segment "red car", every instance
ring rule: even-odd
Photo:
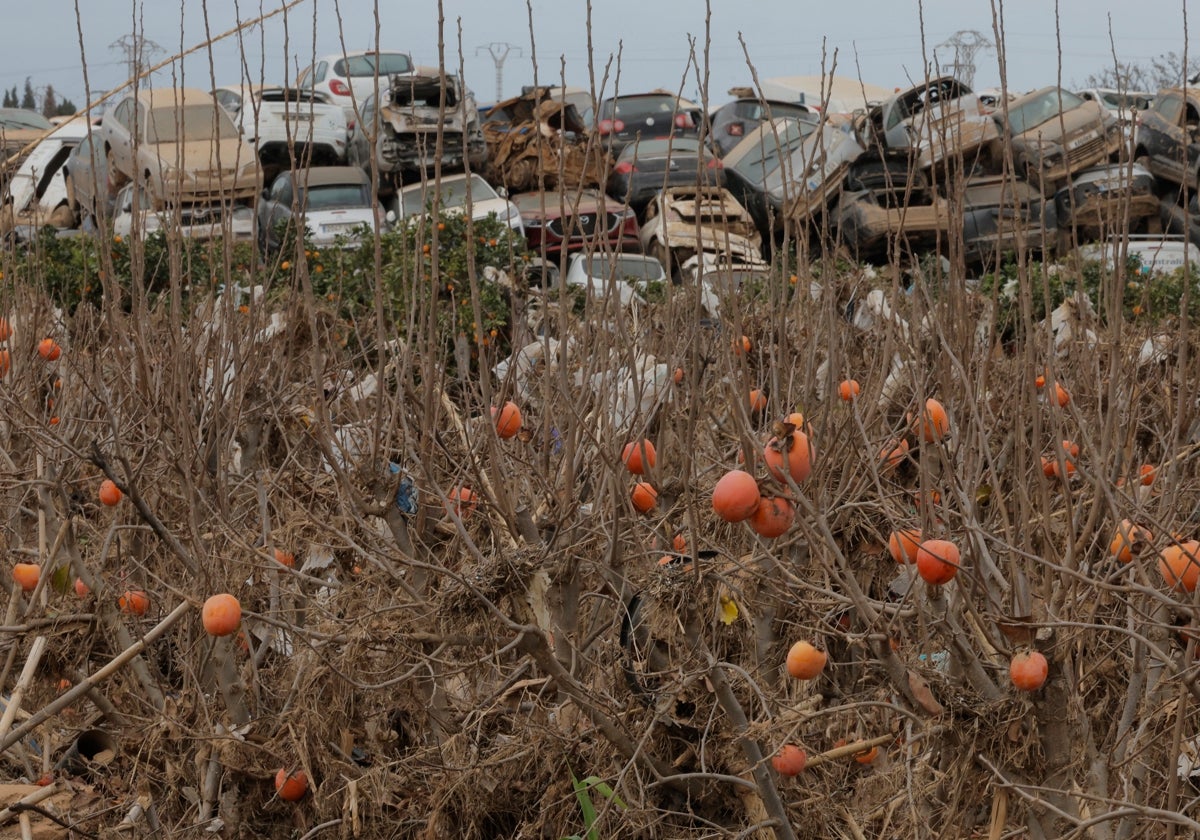
[[[583,250],[600,250],[606,246],[612,250],[639,253],[642,249],[636,215],[629,207],[595,190],[572,191],[563,192],[531,192],[509,196],[520,211],[529,248],[538,254],[545,245],[547,255],[557,255],[563,252],[571,253]]]

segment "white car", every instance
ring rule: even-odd
[[[411,55],[402,52],[368,50],[325,56],[301,72],[297,80],[297,86],[327,95],[330,102],[343,108],[348,121],[355,123],[360,105],[378,90],[386,90],[389,86],[389,77],[394,74],[408,74],[414,71]]]
[[[74,148],[89,136],[89,126],[85,120],[77,119],[61,124],[35,147],[12,176],[8,188],[14,214],[19,219],[23,218],[35,223],[54,222],[59,207],[68,208],[65,213],[59,212],[57,218],[74,220],[69,208],[69,192],[64,167]]]
[[[451,214],[461,214],[465,212],[467,195],[472,199],[472,219],[478,221],[495,214],[497,219],[524,237],[524,228],[519,208],[477,174],[458,174],[441,176],[438,203],[439,211]],[[396,195],[389,211],[389,219],[395,221],[416,218],[427,214],[433,205],[434,193],[434,181],[425,181],[407,186]]]
[[[221,237],[231,241],[253,241],[255,233],[255,217],[253,209],[245,204],[191,204],[154,210],[155,204],[143,187],[128,183],[116,195],[111,234],[128,237],[137,232],[144,236],[160,230],[169,236],[176,234],[182,238],[205,240]]]
[[[276,86],[239,85],[222,87],[213,91],[213,95],[238,126],[242,134],[257,149],[261,163],[307,162],[313,165],[335,165],[344,163],[350,134],[346,115],[342,108],[329,102],[326,96],[307,89],[288,89]]]
[[[360,241],[359,233],[364,226],[372,232],[377,230],[377,206],[373,201],[373,189],[366,173],[358,167],[338,166],[281,172],[258,202],[259,241],[266,253],[274,252],[284,244],[281,235],[282,230],[302,219],[312,244],[323,248],[340,244],[348,248],[357,246]]]
[[[589,295],[599,298],[606,298],[615,293],[623,306],[634,302],[645,303],[640,293],[647,283],[655,282],[666,283],[668,279],[662,264],[654,257],[646,255],[597,252],[573,254],[564,279],[567,285],[586,289]]]

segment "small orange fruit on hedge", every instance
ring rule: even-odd
[[[861,389],[859,383],[853,379],[848,379],[841,382],[838,387],[838,391],[840,399],[847,402],[855,400],[860,393]]]
[[[478,498],[474,491],[469,488],[459,486],[452,489],[447,495],[448,500],[451,504],[454,511],[460,518],[464,520],[477,508]]]
[[[1154,538],[1148,529],[1133,523],[1130,519],[1124,519],[1118,526],[1109,546],[1109,554],[1123,563],[1131,563],[1134,548],[1141,543],[1150,543]]]
[[[859,764],[866,765],[873,763],[879,754],[879,748],[877,745],[853,754],[854,761]]]
[[[647,469],[653,468],[656,464],[656,451],[652,442],[646,439],[632,441],[626,444],[622,451],[622,461],[629,472],[635,475],[643,475]]]
[[[123,493],[111,479],[105,479],[101,484],[98,493],[100,502],[107,506],[114,506],[120,503],[123,497]]]
[[[752,345],[750,338],[744,335],[733,342],[733,349],[736,355],[743,355],[748,353],[751,351]]]
[[[756,388],[750,391],[748,397],[748,407],[751,413],[756,414],[763,412],[767,406],[767,399],[761,389]]]
[[[781,776],[794,777],[805,769],[807,762],[806,752],[792,744],[785,744],[772,759],[772,766]]]
[[[276,792],[280,799],[287,801],[298,801],[305,795],[308,789],[308,780],[306,775],[301,769],[288,773],[284,767],[277,772],[274,783]]]
[[[798,641],[791,646],[786,657],[786,665],[788,672],[793,678],[806,680],[815,678],[823,671],[828,659],[828,654],[806,641]]]
[[[51,338],[45,338],[39,342],[37,349],[38,354],[44,359],[48,361],[56,361],[61,355],[61,347]]]
[[[761,497],[757,482],[753,476],[743,470],[730,470],[719,480],[713,490],[712,503],[714,511],[726,522],[739,522],[750,518],[756,512]]]
[[[895,531],[889,536],[888,545],[891,556],[898,564],[914,564],[923,538],[920,529],[904,529]]]
[[[15,583],[25,592],[32,592],[36,587],[40,578],[40,565],[29,563],[18,563],[14,565],[12,574]]]
[[[903,463],[909,452],[910,448],[908,441],[901,437],[898,441],[894,441],[884,446],[880,453],[880,465],[885,469],[890,469],[898,466]]]
[[[1190,540],[1185,542],[1171,544],[1161,551],[1158,565],[1160,573],[1168,585],[1173,589],[1193,592],[1200,577],[1200,542]]]
[[[0,342],[7,341],[12,337],[13,333],[10,323],[6,318],[0,317]]]
[[[931,539],[921,543],[916,554],[916,562],[918,573],[926,582],[936,585],[943,585],[953,579],[959,570],[960,560],[960,552],[955,544],[946,540]]]
[[[935,442],[943,440],[950,433],[950,424],[947,412],[944,407],[938,400],[931,398],[926,400],[925,406],[920,415],[920,428],[922,439],[927,442]]]
[[[202,608],[202,622],[207,633],[213,636],[219,637],[231,635],[240,628],[242,613],[240,603],[233,595],[226,593],[221,593],[208,598]]]
[[[1032,692],[1040,689],[1047,679],[1048,671],[1048,663],[1046,658],[1041,652],[1034,650],[1019,652],[1013,657],[1010,663],[1010,678],[1014,686],[1020,690]]]
[[[10,370],[11,366],[11,355],[9,350],[5,349],[0,349],[0,378],[4,378]]]
[[[273,551],[274,558],[277,563],[288,568],[294,568],[295,564],[295,557],[294,553],[276,547]]]
[[[1070,394],[1068,390],[1059,383],[1055,382],[1055,400],[1060,408],[1064,408],[1070,403]]]
[[[683,553],[687,551],[687,541],[685,536],[681,533],[676,533],[673,538],[672,543],[673,550],[680,553]]]
[[[90,593],[90,588],[83,582],[81,578],[77,577],[74,582],[74,590],[78,598],[83,599],[87,597]]]
[[[127,590],[118,599],[118,605],[121,612],[127,614],[142,616],[146,613],[149,607],[149,599],[145,592],[138,590]]]
[[[631,498],[634,508],[639,512],[644,514],[650,512],[656,507],[657,501],[657,492],[653,486],[647,482],[637,482],[631,492]]]
[[[1147,464],[1143,464],[1139,469],[1139,473],[1140,483],[1144,486],[1151,486],[1154,482],[1156,478],[1156,469],[1153,465]]]
[[[502,407],[491,407],[491,413],[496,425],[497,435],[503,439],[509,439],[517,435],[522,426],[522,415],[517,405],[511,401],[506,401]]]
[[[751,528],[765,538],[771,539],[779,537],[789,529],[794,519],[795,509],[791,501],[784,497],[762,497],[749,521]]]
[[[764,460],[768,469],[778,482],[787,484],[786,475],[790,475],[793,481],[798,484],[804,481],[810,476],[812,468],[813,449],[807,435],[798,428],[789,435],[781,439],[773,436],[764,447]]]

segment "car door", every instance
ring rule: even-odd
[[[261,234],[271,249],[281,246],[280,230],[291,217],[291,208],[294,190],[291,173],[285,172],[279,175],[270,189],[268,195],[260,204],[260,224]]]
[[[122,173],[133,172],[132,137],[135,100],[128,96],[118,104],[111,116],[105,120],[104,130],[106,142],[109,149],[108,157],[110,170],[114,167]]]

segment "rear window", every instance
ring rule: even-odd
[[[354,184],[329,184],[327,185],[312,185],[303,191],[305,204],[308,210],[313,210],[368,206],[371,201],[365,186]]]
[[[676,138],[672,139],[647,139],[625,146],[617,160],[630,161],[640,157],[644,158],[652,156],[665,156],[669,154],[675,157],[681,157],[691,155],[698,155],[703,159],[710,157],[706,149],[697,141],[691,138]]]
[[[601,256],[592,256],[588,263],[588,273],[590,277],[605,278],[611,276],[617,279],[640,281],[655,281],[663,279],[664,273],[661,265],[656,261],[634,256],[607,255]]]
[[[662,115],[673,115],[677,109],[677,100],[670,96],[641,96],[614,100],[610,99],[603,102],[599,114],[602,119],[618,118],[624,121],[635,122]]]
[[[215,102],[211,105],[190,105],[179,107],[155,108],[150,113],[150,124],[146,130],[147,140],[152,143],[173,143],[197,140],[240,138],[240,132],[227,114]]]
[[[335,62],[333,69],[334,75],[351,78],[374,77],[377,73],[381,76],[408,73],[412,72],[412,63],[410,58],[407,54],[399,53],[379,53],[345,58]]]

